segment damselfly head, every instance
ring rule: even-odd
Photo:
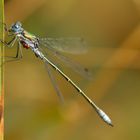
[[[16,33],[21,33],[23,31],[22,24],[19,22],[17,22],[13,24],[12,25],[9,30],[9,32],[12,32],[18,34]]]

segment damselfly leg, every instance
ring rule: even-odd
[[[8,62],[16,61],[22,59],[23,55],[21,45],[19,41],[17,45],[16,55],[14,56],[3,56],[7,59],[8,57],[8,60],[4,60],[6,61],[3,63]],[[15,44],[17,40],[17,37],[13,37],[15,38],[11,38],[13,39],[11,40],[8,42],[7,42],[0,40],[1,43],[5,46],[9,48],[12,48]]]
[[[8,29],[7,24],[1,21],[0,22],[0,23],[4,25],[4,29],[7,33]]]

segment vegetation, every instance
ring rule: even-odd
[[[3,62],[3,55],[4,51],[3,44],[0,44],[0,57],[1,55],[0,60],[0,67],[1,65],[0,70],[0,140],[4,139],[3,138],[3,116],[2,118],[3,114],[3,67],[1,66]],[[0,39],[2,39],[3,41],[4,35],[4,28],[2,23],[4,22],[4,1],[2,0],[0,0],[0,23],[1,21],[0,26]]]

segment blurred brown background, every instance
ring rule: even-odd
[[[21,21],[25,29],[33,33],[38,36],[45,37],[52,37],[79,36],[85,38],[89,45],[89,53],[82,55],[68,55],[72,58],[84,66],[90,69],[93,75],[93,80],[88,81],[67,69],[64,71],[73,78],[76,82],[86,93],[90,97],[112,118],[114,126],[113,128],[109,127],[100,119],[92,108],[77,93],[60,75],[54,72],[65,98],[65,102],[64,105],[60,103],[58,98],[56,95],[43,64],[39,59],[37,59],[31,51],[23,49],[24,57],[21,61],[7,63],[5,66],[5,139],[8,140],[59,140],[57,139],[66,140],[88,140],[92,139],[117,140],[136,140],[140,139],[140,120],[139,122],[140,113],[139,108],[140,104],[139,100],[140,96],[140,50],[140,26],[139,22],[140,18],[140,0],[105,0],[107,1],[99,0],[29,0],[5,0],[5,22],[9,25],[16,21]],[[11,55],[15,54],[15,48],[10,49],[6,47],[6,55]]]

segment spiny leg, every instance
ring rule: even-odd
[[[0,21],[4,26],[4,30],[7,32],[8,31],[7,24],[1,21]]]
[[[8,28],[6,23],[0,21],[4,26],[4,28],[5,32],[9,35],[7,36],[13,36],[14,34],[10,32],[10,30]]]
[[[10,62],[17,61],[21,59],[22,59],[23,55],[21,46],[20,42],[18,42],[16,54],[15,56],[5,56],[5,58],[9,58],[9,60],[5,60],[2,64],[2,65],[6,63],[6,62]],[[13,43],[10,41],[12,44],[13,45],[9,44],[12,45],[10,47],[14,46],[16,39],[15,41],[13,39],[14,43]],[[9,43],[10,42],[7,43],[5,42],[7,46]]]
[[[14,38],[12,39],[8,42],[4,41],[0,39],[0,42],[5,46],[10,48],[13,47],[17,39],[16,37],[12,37]]]
[[[20,42],[18,42],[16,54],[15,56],[7,56],[5,57],[12,58],[11,60],[7,60],[6,62],[18,61],[19,60],[23,58],[23,55],[21,46]]]
[[[8,42],[4,41],[0,39],[0,41],[4,46],[9,47],[13,47],[17,38],[16,37],[12,37],[14,38],[12,39]],[[2,56],[0,57],[5,57],[5,58],[10,56]],[[1,66],[5,63],[4,61]]]

